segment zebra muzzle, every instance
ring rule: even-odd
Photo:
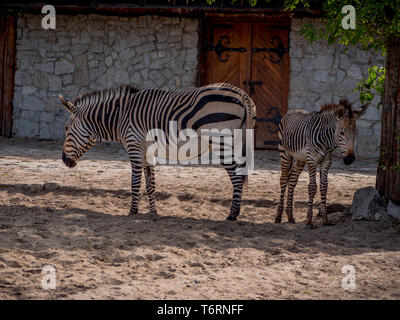
[[[355,159],[355,158],[354,154],[350,154],[346,156],[343,159],[345,165],[349,165],[353,163]]]
[[[77,161],[70,159],[72,158],[67,157],[65,153],[63,151],[62,155],[62,159],[66,166],[70,168],[71,168],[75,167],[77,163],[75,162]]]

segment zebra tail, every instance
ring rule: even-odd
[[[245,117],[244,122],[246,125],[244,129],[254,129],[253,119],[255,119],[256,115],[256,107],[253,101],[245,91],[243,91],[243,101],[245,109]],[[247,173],[243,178],[243,186],[246,192],[248,192],[248,171]],[[245,154],[246,152],[246,132],[244,132],[243,139],[244,137],[242,155],[244,150]]]
[[[279,153],[284,153],[285,151],[284,146],[283,148],[282,137],[282,120],[279,124],[278,131],[278,149]]]
[[[246,175],[244,175],[243,182],[243,186],[246,192],[248,192],[248,174]]]
[[[253,101],[248,95],[245,91],[243,95],[244,104],[246,111],[245,118],[246,116],[246,129],[253,129],[254,127],[254,125],[252,123],[253,119],[255,119],[256,115],[256,107]]]

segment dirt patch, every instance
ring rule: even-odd
[[[56,142],[3,139],[0,143],[0,298],[103,299],[321,299],[400,299],[400,245],[398,227],[379,222],[354,222],[339,211],[350,204],[355,189],[375,184],[375,162],[357,159],[353,165],[346,167],[336,158],[329,176],[328,203],[335,204],[329,218],[337,223],[332,227],[322,227],[321,218],[315,218],[315,230],[304,229],[308,201],[307,188],[308,177],[305,172],[301,175],[295,195],[295,224],[284,223],[277,225],[273,223],[279,192],[279,159],[276,152],[256,152],[256,169],[249,179],[249,186],[244,195],[241,214],[236,223],[224,220],[229,212],[232,188],[226,172],[217,167],[156,166],[156,174],[158,214],[150,214],[143,184],[139,215],[133,217],[128,215],[130,203],[130,166],[125,153],[116,145],[100,145],[86,155],[74,169],[67,169],[60,159],[62,145]],[[356,269],[356,290],[347,291],[342,288],[342,267],[350,264]],[[43,290],[41,284],[43,276],[41,270],[46,265],[55,266],[57,286],[55,290]],[[316,206],[314,216],[319,212]]]

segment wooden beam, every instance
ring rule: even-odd
[[[272,15],[279,14],[286,15],[290,14],[295,17],[312,16],[322,16],[324,11],[320,8],[311,8],[297,9],[292,12],[285,11],[282,5],[258,5],[255,7],[251,7],[247,4],[241,6],[240,4],[231,5],[229,1],[221,5],[209,5],[198,1],[192,2],[180,1],[177,3],[174,1],[160,3],[145,1],[141,4],[136,1],[115,2],[109,1],[91,1],[84,4],[80,1],[70,1],[66,5],[64,1],[52,1],[58,13],[79,14],[94,13],[101,14],[124,15],[147,15],[151,14],[160,15],[183,16],[196,16],[207,13],[244,14],[268,14]],[[42,7],[48,3],[37,1],[18,1],[2,1],[2,7],[22,8],[25,12],[36,13],[40,13]]]
[[[7,16],[2,18],[1,19],[0,52],[0,103],[0,135],[8,137],[12,137],[13,98],[14,92],[15,61],[16,53],[16,27],[15,29],[16,19],[14,16]]]
[[[4,123],[3,125],[4,103],[3,98],[4,94],[4,72],[5,74],[4,65],[5,52],[6,28],[6,18],[4,17],[0,17],[0,136],[4,136],[3,131]]]
[[[400,134],[400,116],[399,112],[400,104],[400,37],[396,36],[390,36],[387,41],[386,67],[385,86],[382,103],[381,150],[381,154],[378,168],[376,186],[377,190],[386,201],[392,200],[400,204],[400,171],[398,167],[400,163],[399,138]]]
[[[15,72],[16,48],[16,20],[15,16],[8,16],[7,19],[6,37],[5,58],[5,64],[4,97],[4,135],[8,137],[12,137],[12,129],[13,107]]]

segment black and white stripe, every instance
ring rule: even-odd
[[[293,200],[294,190],[303,168],[307,164],[309,175],[309,184],[308,188],[309,198],[307,217],[307,227],[312,228],[312,214],[314,198],[317,190],[316,173],[318,165],[320,166],[320,185],[321,201],[320,210],[324,225],[331,225],[327,218],[326,209],[326,199],[328,184],[328,173],[331,163],[334,149],[339,148],[345,164],[351,164],[354,160],[354,140],[357,133],[356,119],[366,112],[368,104],[357,110],[353,110],[350,103],[346,99],[342,99],[338,104],[329,104],[322,106],[319,112],[308,112],[301,110],[297,110],[290,112],[283,117],[280,123],[278,132],[279,140],[278,146],[281,158],[281,174],[280,181],[281,191],[280,202],[278,206],[275,222],[281,223],[286,187],[288,191],[286,210],[288,221],[294,223],[293,212]]]
[[[150,212],[156,212],[154,192],[155,191],[154,164],[146,160],[145,154],[147,145],[145,139],[148,132],[153,129],[160,129],[165,132],[168,142],[170,121],[176,121],[178,132],[184,129],[192,129],[199,133],[201,129],[232,129],[253,129],[256,115],[255,105],[250,98],[243,90],[226,83],[218,83],[190,90],[174,91],[168,91],[157,89],[150,89],[138,90],[129,86],[121,86],[111,89],[81,95],[69,102],[60,96],[60,100],[63,106],[71,113],[71,117],[66,126],[66,137],[63,152],[63,160],[67,166],[73,167],[81,155],[92,147],[96,142],[108,140],[121,142],[127,151],[131,162],[132,172],[132,201],[130,214],[136,214],[138,210],[138,201],[142,168],[144,169],[146,180],[146,189],[150,199]],[[233,162],[221,165],[226,169],[233,184],[233,198],[230,212],[228,219],[234,221],[239,214],[243,183],[247,177],[236,173],[237,163]]]

